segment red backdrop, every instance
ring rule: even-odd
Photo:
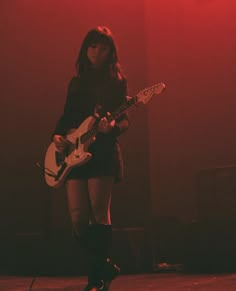
[[[126,164],[126,177],[123,183],[115,187],[113,202],[113,221],[118,224],[140,224],[150,212],[148,208],[151,199],[152,215],[173,215],[191,221],[195,216],[196,211],[195,198],[195,173],[202,168],[235,163],[235,66],[235,33],[236,25],[234,19],[235,4],[233,0],[197,1],[149,0],[123,1],[89,1],[3,0],[0,4],[1,25],[0,29],[1,77],[0,87],[2,104],[1,109],[2,138],[1,149],[1,192],[0,201],[2,228],[19,231],[40,229],[50,222],[55,228],[68,223],[68,218],[65,203],[64,190],[54,192],[46,186],[34,161],[42,160],[56,121],[62,112],[68,81],[74,73],[74,63],[82,40],[88,29],[100,24],[109,26],[115,34],[119,49],[120,59],[129,80],[129,94],[134,94],[145,87],[160,81],[166,82],[167,89],[164,94],[155,98],[144,108],[140,108],[131,113],[131,129],[121,138]]]

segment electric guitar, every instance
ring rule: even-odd
[[[45,180],[48,185],[54,188],[59,188],[63,184],[65,179],[72,168],[80,166],[86,163],[91,159],[92,155],[88,150],[88,147],[92,144],[95,139],[98,132],[97,124],[97,120],[94,116],[90,116],[86,118],[80,126],[72,132],[66,135],[66,139],[69,141],[70,145],[67,150],[63,152],[59,152],[55,145],[53,141],[47,149],[44,161],[44,168],[43,168]],[[146,104],[150,100],[153,95],[162,93],[166,86],[162,83],[158,83],[150,87],[141,90],[138,94],[133,97],[127,96],[126,101],[121,104],[115,111],[108,116],[106,116],[109,121],[115,120],[124,112],[130,107],[135,104],[141,103]]]

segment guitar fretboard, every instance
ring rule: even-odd
[[[113,112],[108,116],[106,116],[109,122],[113,121],[111,120],[116,120],[124,111],[137,102],[137,96],[133,96],[135,97],[128,97],[128,99],[124,102]],[[96,123],[92,128],[81,136],[80,139],[81,142],[84,143],[88,140],[97,135],[98,131],[98,124]]]

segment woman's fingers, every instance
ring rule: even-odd
[[[107,133],[111,131],[111,130],[114,126],[115,125],[115,121],[116,120],[108,121],[107,117],[103,117],[103,119],[102,117],[99,123],[98,130],[103,133]],[[108,111],[107,115],[109,116],[110,114]]]
[[[66,146],[67,148],[68,142],[65,137],[64,137],[60,135],[54,135],[53,139],[53,143],[54,142],[57,149],[57,150],[61,151],[65,150]]]

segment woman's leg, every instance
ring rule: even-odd
[[[73,233],[75,237],[79,239],[79,242],[82,239],[84,234],[87,229],[89,221],[89,212],[90,214],[89,200],[88,185],[87,180],[70,179],[66,183],[67,196],[69,213],[70,215],[73,229]]]
[[[91,223],[90,227],[91,231],[91,252],[93,253],[94,265],[94,272],[97,276],[97,278],[103,279],[104,286],[103,291],[108,290],[111,280],[115,278],[118,274],[120,270],[117,266],[112,264],[110,260],[112,245],[112,230],[110,210],[111,201],[114,178],[110,176],[106,176],[102,177],[98,177],[89,179],[88,184],[89,191],[91,204]]]
[[[68,202],[68,206],[71,219],[72,223],[74,237],[78,239],[79,244],[86,250],[90,250],[91,235],[90,233],[89,220],[91,205],[90,207],[88,188],[88,184],[87,180],[71,179],[67,181],[66,186]],[[91,262],[89,264],[88,284],[83,291],[99,291],[100,281],[94,275],[93,266]],[[90,255],[89,258],[91,260]]]
[[[110,176],[104,176],[100,177],[90,178],[88,181],[88,187],[90,198],[92,210],[90,219],[91,223],[94,223],[107,225],[111,225],[110,205],[111,205],[112,190],[114,181],[114,177]]]

